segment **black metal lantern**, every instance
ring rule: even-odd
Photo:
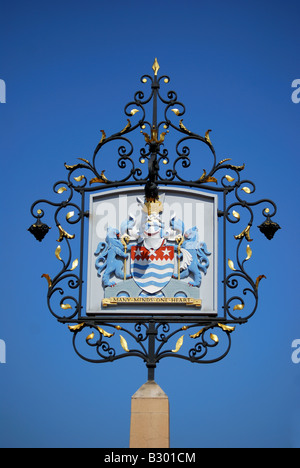
[[[270,216],[267,216],[267,219],[260,225],[258,227],[263,234],[264,234],[266,238],[270,240],[273,239],[273,238],[275,234],[281,227],[275,222],[270,219]]]
[[[31,225],[28,229],[29,232],[34,235],[35,238],[40,242],[42,241],[51,228],[48,225],[41,222],[41,218],[42,214],[41,210],[38,210],[39,212],[35,223]]]

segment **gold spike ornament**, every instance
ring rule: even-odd
[[[153,65],[152,68],[154,72],[154,74],[156,77],[160,68],[159,64],[158,63],[157,59],[156,57]]]

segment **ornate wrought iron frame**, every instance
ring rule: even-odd
[[[79,163],[72,165],[65,164],[67,179],[56,182],[53,187],[54,194],[64,199],[57,202],[41,199],[32,204],[31,213],[36,220],[29,230],[40,242],[50,229],[42,220],[45,214],[42,208],[45,204],[54,208],[54,218],[58,231],[58,245],[54,253],[62,266],[59,272],[53,277],[48,274],[41,275],[48,281],[47,301],[50,312],[60,323],[67,324],[73,335],[73,345],[76,352],[82,359],[95,363],[111,362],[125,357],[134,356],[144,360],[148,369],[148,379],[153,381],[155,367],[160,360],[167,357],[179,358],[195,363],[212,363],[224,359],[231,347],[231,335],[237,324],[245,324],[257,310],[259,282],[265,275],[259,275],[255,280],[246,272],[246,262],[252,257],[250,230],[254,222],[254,207],[263,205],[262,214],[265,220],[259,227],[269,240],[280,227],[272,220],[277,210],[275,203],[268,199],[250,201],[248,197],[256,191],[254,182],[240,177],[246,165],[233,165],[227,157],[218,163],[215,150],[210,139],[209,129],[203,137],[185,128],[182,117],[185,113],[185,106],[178,99],[175,91],[169,90],[166,97],[161,94],[161,85],[171,82],[168,76],[158,76],[159,65],[156,59],[153,66],[154,76],[145,75],[140,78],[144,86],[150,83],[150,90],[146,98],[143,91],[136,92],[132,101],[127,104],[124,111],[127,118],[127,125],[120,131],[108,137],[102,129],[102,136],[93,154],[92,161],[81,158]],[[165,315],[143,314],[111,314],[88,316],[84,313],[83,295],[85,254],[84,241],[89,213],[87,209],[87,196],[92,192],[118,187],[140,186],[145,188],[145,197],[157,199],[159,187],[166,186],[191,187],[220,194],[222,204],[218,214],[223,233],[223,300],[222,311],[216,318],[195,314],[183,315],[183,311]],[[195,142],[205,145],[211,156],[210,163],[199,177],[193,180],[184,177],[178,169],[187,170],[191,164],[189,143]],[[124,171],[125,177],[112,181],[104,174],[103,161],[99,157],[102,149],[111,142],[118,142],[118,168]],[[247,221],[235,236],[236,248],[235,259],[227,259],[227,224],[238,224],[241,220],[240,209],[247,214]],[[168,131],[181,135],[175,147],[176,155],[172,163],[168,150],[164,146]],[[68,233],[75,225],[79,225],[80,245],[75,261],[71,246],[76,235]],[[138,158],[129,136],[136,130],[141,132]],[[146,104],[152,104],[152,122],[146,119]],[[163,107],[163,119],[158,122],[158,104]],[[246,300],[250,294],[253,306],[247,312]],[[194,345],[183,345],[186,336],[195,341]],[[60,297],[59,304],[53,305],[53,297]],[[148,161],[148,173],[144,176],[144,165]],[[228,204],[228,198],[230,194],[236,197]],[[62,226],[65,222],[70,226],[67,230]],[[111,345],[114,336],[118,341]],[[65,221],[60,220],[65,213]],[[85,337],[87,328],[90,333]]]

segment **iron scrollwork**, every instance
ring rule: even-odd
[[[154,370],[158,362],[165,358],[178,358],[197,363],[211,363],[223,359],[229,352],[231,345],[231,335],[237,324],[244,324],[254,315],[258,305],[258,292],[260,281],[266,277],[262,274],[253,280],[247,272],[246,266],[252,255],[252,231],[254,223],[254,208],[262,204],[262,215],[266,220],[257,227],[270,240],[280,226],[272,220],[277,210],[275,203],[268,199],[252,201],[256,188],[254,182],[241,178],[246,164],[234,165],[228,157],[218,161],[210,136],[211,129],[202,136],[188,129],[183,122],[186,108],[178,99],[175,91],[168,91],[164,97],[160,89],[171,81],[168,76],[158,77],[159,66],[156,59],[153,66],[154,76],[145,75],[140,79],[144,86],[150,85],[147,97],[143,91],[137,91],[124,110],[127,121],[119,131],[107,137],[105,130],[100,130],[101,138],[95,149],[91,159],[78,158],[79,162],[72,165],[65,163],[68,178],[55,183],[53,189],[60,201],[38,200],[31,206],[31,213],[36,221],[28,228],[38,241],[42,240],[51,228],[43,222],[45,205],[54,209],[54,219],[58,232],[58,244],[54,253],[62,268],[53,278],[48,274],[42,275],[48,282],[47,301],[50,312],[59,322],[67,324],[73,335],[73,345],[76,352],[82,359],[96,363],[110,362],[130,356],[141,358],[147,365],[149,379],[154,379]],[[89,215],[85,207],[87,194],[109,188],[133,186],[143,186],[147,200],[158,199],[159,188],[165,186],[190,187],[218,193],[222,204],[218,212],[220,228],[223,232],[223,311],[216,317],[204,317],[196,314],[182,317],[178,315],[138,315],[125,314],[121,316],[108,315],[91,317],[84,314],[83,295],[84,235],[86,221]],[[106,172],[101,155],[110,144],[114,149],[118,167],[121,177],[116,180]],[[237,245],[234,258],[227,258],[228,225],[242,224],[232,240]],[[199,145],[197,152],[198,161],[204,144],[206,160],[201,163],[202,171],[198,171],[198,167],[192,169],[191,145]],[[171,134],[180,135],[171,154],[165,145]],[[74,228],[79,241],[76,256],[72,251],[75,237]],[[163,119],[158,122],[158,104],[163,108]],[[148,118],[148,105],[152,105],[152,120]]]

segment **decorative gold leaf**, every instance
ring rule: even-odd
[[[168,132],[163,132],[160,134],[160,138],[158,142],[159,143],[163,143],[165,139],[165,137],[169,132],[169,130],[166,131]]]
[[[70,325],[68,326],[69,330],[73,332],[78,331],[86,324],[83,323],[78,324],[73,326]]]
[[[90,165],[90,163],[87,159],[81,158],[77,158],[80,160],[81,160]]]
[[[219,340],[218,336],[212,333],[211,332],[210,337],[216,344],[217,342],[218,344]]]
[[[93,339],[95,335],[93,334],[95,333],[92,333],[86,337],[86,342],[87,342]]]
[[[177,353],[179,351],[183,344],[184,336],[185,335],[181,336],[178,340],[176,344],[176,346],[175,350],[172,350],[173,353]]]
[[[234,209],[232,213],[233,215],[236,219],[240,219],[240,214],[236,211]]]
[[[100,173],[101,177],[106,184],[108,181],[107,177],[104,175],[105,171],[106,170],[102,170],[101,175]]]
[[[231,168],[237,170],[237,171],[241,171],[245,169],[245,162],[242,166],[230,165]]]
[[[47,274],[43,274],[41,277],[47,278],[46,279],[48,283],[48,287],[51,288],[52,286],[52,281],[49,275]]]
[[[140,134],[141,132],[144,136],[145,142],[150,144],[151,142],[150,136],[145,132],[141,131]]]
[[[257,277],[256,282],[256,291],[258,288],[259,284],[261,280],[261,279],[265,278],[266,280],[266,276],[265,275],[261,275]]]
[[[208,176],[204,181],[205,183],[210,182],[218,183],[216,182],[218,182],[216,178],[214,177]]]
[[[127,341],[125,339],[121,334],[120,337],[120,343],[122,347],[125,350],[123,351],[129,352]]]
[[[55,255],[58,260],[62,261],[61,256],[60,258],[61,247],[59,244],[55,251]]]
[[[175,115],[179,116],[180,114],[180,110],[176,108],[170,110],[173,111]]]
[[[83,180],[85,176],[83,175],[81,175],[77,177],[74,177],[74,180],[78,182],[82,181]]]
[[[131,115],[134,115],[138,112],[140,111],[137,109],[132,109],[131,111]]]
[[[225,175],[225,179],[226,178],[228,182],[231,182],[235,180],[236,179],[228,175]]]
[[[192,335],[190,335],[190,338],[195,339],[197,338],[203,333],[204,329],[203,327],[201,330],[200,330],[196,333]]]
[[[64,163],[66,169],[69,170],[74,169],[81,166],[79,165],[81,164],[70,165],[66,165],[68,164]]]
[[[71,212],[68,212],[66,216],[66,220],[68,220],[72,217],[74,216],[75,212],[73,211],[69,211]]]
[[[218,182],[216,178],[209,176],[205,175],[207,174],[205,168],[202,175],[198,181],[202,183],[206,183],[211,182],[217,183]]]
[[[250,242],[254,240],[250,238],[250,227],[252,226],[248,225],[239,235],[234,236],[236,240],[237,239],[242,239],[243,237],[247,237],[245,238]]]
[[[235,266],[234,268],[234,264],[232,260],[228,259],[228,265],[231,270],[236,271]]]
[[[245,235],[246,239],[250,242],[254,240],[252,238],[251,240],[250,233],[250,227],[252,226],[248,225],[245,230]]]
[[[206,174],[207,174],[205,169],[204,168],[203,173],[200,178],[199,181],[199,182],[204,180],[206,176]]]
[[[183,123],[183,119],[182,118],[179,122],[179,127],[183,130],[189,133],[191,133],[191,131],[189,131]]]
[[[231,158],[226,158],[222,160],[217,164],[219,165],[223,164],[223,163],[231,160]]]
[[[110,337],[114,336],[114,332],[113,334],[107,332],[103,329],[101,327],[97,327],[97,328],[101,334],[105,337],[111,338]]]
[[[71,271],[75,270],[78,265],[78,259],[77,259],[73,261],[72,266],[70,270]]]
[[[106,134],[104,130],[100,130],[100,131],[102,134],[101,140],[100,140],[99,144],[102,144],[103,142],[106,138]]]
[[[91,179],[89,183],[91,184],[89,185],[96,183],[107,183],[101,178],[95,178]]]
[[[121,330],[123,328],[119,325],[117,325],[114,327],[118,330]]]
[[[72,309],[72,306],[69,304],[61,304],[61,306],[60,306],[63,310]]]
[[[238,304],[234,306],[233,310],[241,310],[246,306],[243,304]]]
[[[127,119],[127,123],[128,122],[126,126],[120,131],[121,134],[125,132],[131,128],[131,124],[130,119]]]
[[[73,239],[75,236],[75,234],[73,235],[68,234],[61,226],[62,225],[58,225],[59,233],[60,235],[58,240],[57,241],[57,242],[61,242],[64,236],[65,237],[68,239]]]
[[[245,187],[242,188],[242,189],[245,193],[250,194],[251,192],[250,188],[245,186]]]
[[[226,331],[230,333],[234,331],[235,329],[235,327],[231,327],[220,323],[218,323],[218,325],[221,329],[222,328],[223,331]]]
[[[65,191],[67,191],[67,188],[65,187],[60,187],[57,191],[58,194],[60,194],[64,192]]]
[[[90,183],[90,185],[94,183],[105,183],[105,184],[109,182],[107,178],[104,174],[105,171],[103,170],[101,173],[100,177],[98,177],[91,179],[89,183]]]
[[[250,259],[252,255],[252,250],[249,245],[247,245],[246,252],[247,252],[247,256],[245,260],[246,260],[246,261]]]
[[[212,130],[210,129],[206,131],[205,135],[205,139],[210,145],[212,144],[210,139],[209,134]]]
[[[245,235],[245,230],[244,230],[239,234],[234,236],[236,240],[243,238]]]

